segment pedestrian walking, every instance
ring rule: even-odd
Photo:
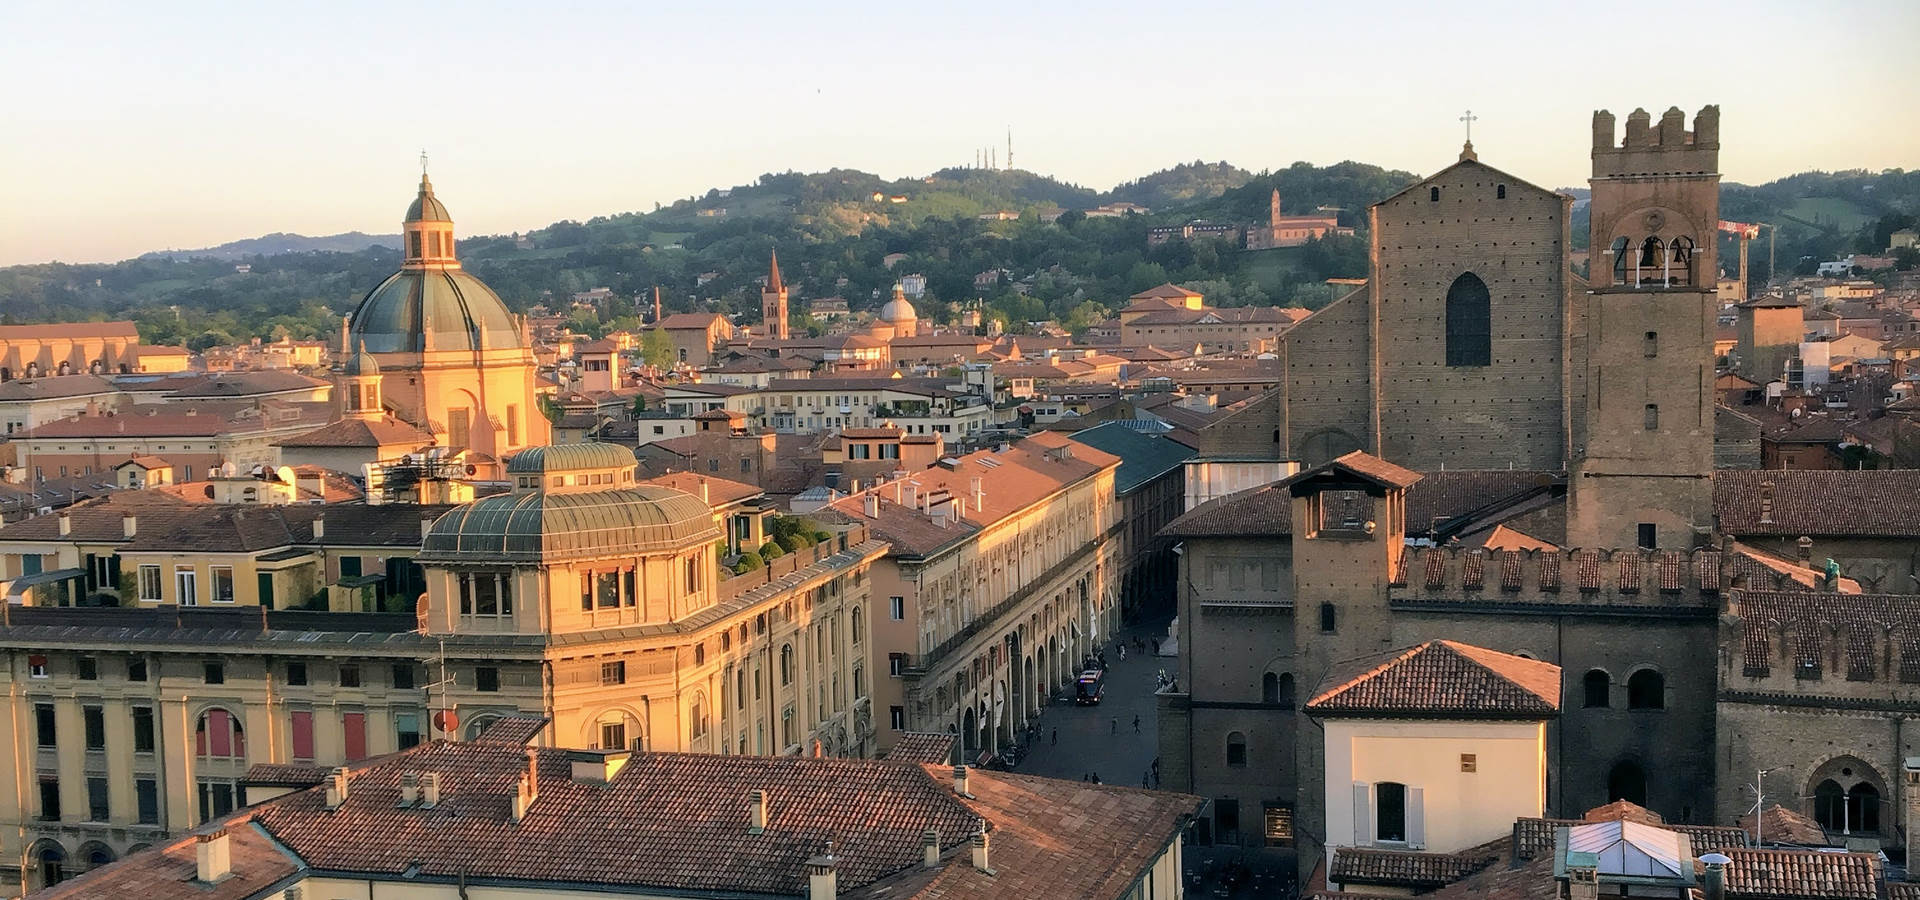
[[[1141,788],[1149,788],[1150,773],[1144,772],[1143,771]]]
[[[1051,745],[1057,746],[1058,740],[1058,731],[1057,727],[1053,727],[1051,734]]]
[[[1150,640],[1152,653],[1157,656],[1159,649],[1160,640],[1156,637]]]
[[[1118,722],[1117,717],[1111,718],[1110,734],[1117,735],[1117,724]]]
[[[1125,644],[1120,644],[1118,647],[1118,656],[1120,660],[1125,661],[1127,654],[1127,649]]]
[[[1153,787],[1158,788],[1161,783],[1161,777],[1157,769],[1155,769],[1152,774]]]
[[[1091,776],[1091,783],[1096,784],[1102,784],[1101,780],[1097,772],[1093,772]]]
[[[1139,715],[1135,714],[1133,721],[1133,726],[1136,733],[1140,732],[1141,719]]]

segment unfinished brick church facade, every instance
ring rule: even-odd
[[[1754,718],[1722,705],[1724,614],[1747,586],[1806,592],[1820,586],[1805,570],[1723,541],[1714,529],[1713,398],[1719,109],[1708,105],[1688,122],[1680,110],[1628,116],[1623,140],[1610,113],[1593,116],[1590,274],[1583,280],[1571,267],[1570,199],[1483,164],[1469,143],[1455,163],[1369,209],[1372,277],[1280,338],[1281,386],[1204,429],[1198,466],[1291,465],[1298,475],[1191,509],[1161,534],[1182,547],[1178,638],[1184,648],[1178,687],[1160,694],[1160,748],[1168,786],[1213,798],[1208,840],[1297,851],[1304,870],[1341,836],[1327,834],[1320,731],[1299,707],[1336,664],[1432,639],[1457,640],[1558,664],[1563,670],[1561,713],[1548,725],[1549,809],[1579,812],[1620,798],[1646,805],[1675,822],[1720,822],[1730,816],[1739,779],[1716,771],[1716,761],[1736,756],[1717,737],[1716,724]],[[1863,742],[1886,792],[1900,764],[1898,741]],[[1739,757],[1772,760],[1798,753],[1742,750]],[[1478,537],[1458,547],[1411,547],[1448,543],[1477,527]]]

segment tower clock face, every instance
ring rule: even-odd
[[[1657,233],[1664,224],[1664,214],[1658,210],[1647,212],[1644,218],[1644,222],[1648,231]]]

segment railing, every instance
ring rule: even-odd
[[[986,628],[1000,617],[1038,593],[1040,589],[1084,562],[1086,554],[1097,553],[1100,541],[1089,541],[1065,556],[1062,560],[996,605],[979,615],[917,660],[909,656],[903,672],[906,677],[921,677],[940,662],[944,657]]]
[[[807,566],[826,559],[868,539],[867,529],[863,526],[856,526],[848,531],[835,533],[828,541],[809,547],[803,547],[774,559],[761,568],[728,577],[717,585],[717,599],[721,601],[733,600],[754,589],[770,584]]]

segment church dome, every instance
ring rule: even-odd
[[[429,180],[423,172],[420,189],[416,198],[409,207],[403,222],[420,222],[424,221],[451,222],[452,220],[444,204],[435,197]]]
[[[917,315],[912,305],[906,298],[902,287],[896,284],[893,297],[880,309],[879,318],[883,321],[897,325],[913,323],[917,322]]]
[[[393,274],[367,294],[350,318],[349,341],[375,353],[457,350],[518,348],[522,346],[520,330],[502,301],[483,282],[461,269],[407,268]]]
[[[352,355],[348,357],[342,366],[341,372],[344,376],[353,377],[376,376],[380,374],[380,368],[374,357],[367,352],[362,341],[356,348]]]
[[[491,496],[449,511],[432,524],[423,543],[421,561],[516,562],[524,563],[672,552],[700,546],[722,537],[707,503],[690,494],[661,486],[639,484],[624,488],[568,493],[538,491]],[[631,465],[631,451],[622,451]]]

